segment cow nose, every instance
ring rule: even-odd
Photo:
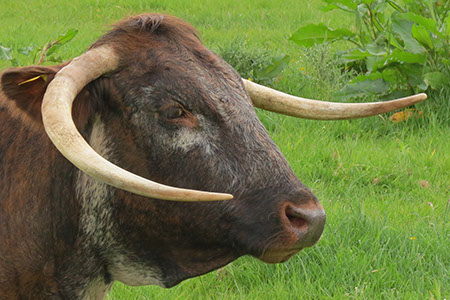
[[[284,262],[292,256],[300,251],[304,248],[313,246],[318,242],[324,229],[326,218],[325,212],[322,206],[316,197],[307,189],[301,188],[290,193],[282,198],[279,208],[280,213],[279,218],[281,227],[277,227],[282,230],[278,232],[278,241],[269,245],[259,258],[264,262],[273,263]]]
[[[284,214],[287,221],[286,228],[297,240],[296,247],[303,248],[312,246],[318,242],[325,226],[326,216],[324,209],[315,196],[311,194],[308,201],[302,201],[298,203],[290,202],[283,206],[282,214]]]

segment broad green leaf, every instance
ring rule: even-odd
[[[428,85],[424,80],[423,74],[424,70],[424,66],[419,64],[405,64],[401,65],[398,65],[398,68],[403,75],[406,79],[408,83],[408,85],[414,88],[415,92],[420,92],[425,91],[428,87]]]
[[[73,29],[69,29],[66,33],[62,34],[60,34],[55,42],[54,42],[52,47],[47,51],[46,56],[48,57],[57,51],[61,46],[65,44],[71,40],[77,35],[78,31],[79,30]]]
[[[450,59],[444,58],[442,58],[442,63],[443,63],[448,66],[450,66]]]
[[[367,57],[366,62],[367,70],[370,72],[375,71],[374,66],[376,66],[382,61],[384,61],[384,57],[380,56],[369,56],[371,57]]]
[[[412,31],[412,36],[423,45],[428,47],[429,49],[433,49],[434,47],[433,43],[430,37],[428,32],[423,26],[419,25],[413,24]]]
[[[373,81],[379,79],[383,79],[383,74],[379,72],[373,72],[371,73],[357,76],[350,81],[350,84],[352,84],[365,81],[367,80],[371,80]]]
[[[371,54],[377,56],[385,55],[386,54],[386,50],[385,48],[378,45],[374,43],[369,43],[371,44],[366,44],[366,50]]]
[[[425,53],[412,53],[403,51],[396,49],[395,48],[390,55],[386,57],[387,61],[397,62],[402,63],[414,63],[423,64],[427,61],[427,57]]]
[[[1,45],[0,46],[0,59],[5,60],[12,60],[12,50],[11,48],[7,48]]]
[[[403,40],[404,44],[404,50],[413,53],[424,53],[425,49],[419,44],[417,40],[413,38],[412,33],[412,27],[413,23],[412,22],[395,17],[392,17],[392,30]]]
[[[57,43],[52,45],[51,46],[47,51],[45,56],[48,57],[50,56],[58,50],[61,46],[61,44]],[[47,45],[46,46],[47,48]]]
[[[78,33],[78,30],[74,29],[69,29],[66,33],[62,34],[59,35],[57,39],[58,43],[62,45],[66,44],[68,42],[74,38]]]
[[[390,39],[389,42],[390,40],[390,45],[391,45],[400,50],[403,50],[403,47],[402,46],[394,35],[391,35]]]
[[[354,35],[350,30],[342,28],[343,29],[331,29],[321,23],[317,25],[311,24],[301,27],[288,39],[291,40],[300,46],[310,47],[318,43],[323,43],[326,41],[343,40],[352,38]]]
[[[374,80],[370,79],[363,75],[363,78],[361,78],[355,82],[350,84],[346,86],[342,89],[333,95],[339,98],[339,99],[348,100],[352,98],[364,96],[370,94],[383,94],[389,91],[390,87],[388,83],[385,82],[382,78],[378,78]],[[380,77],[382,75],[378,73]]]
[[[361,49],[354,49],[341,55],[339,56],[341,57],[346,61],[348,62],[356,60],[360,60],[370,56],[372,56],[372,54],[367,51],[365,51]]]
[[[425,80],[421,80],[420,83],[414,85],[410,85],[414,87],[414,91],[417,92],[424,92],[428,89],[429,85],[428,84]]]
[[[411,95],[411,90],[409,89],[405,89],[395,88],[389,92],[384,96],[381,97],[381,99],[386,101],[390,100],[395,99],[406,97]]]
[[[443,73],[441,72],[431,72],[423,75],[424,78],[428,85],[433,89],[438,90],[448,85],[450,81],[450,78]]]
[[[276,78],[283,70],[289,63],[291,59],[289,55],[283,55],[285,56],[280,56],[272,58],[271,63],[266,67],[262,69],[255,72],[256,73],[256,77],[261,80],[270,80]]]
[[[421,25],[431,32],[433,34],[442,36],[442,33],[438,30],[436,22],[432,19],[427,18],[420,15],[415,14],[411,12],[407,12],[409,13],[398,14],[397,13],[396,18],[416,23],[416,24]]]
[[[394,82],[399,82],[401,74],[399,74],[398,70],[393,68],[389,68],[385,70],[383,70],[382,74],[382,78],[386,81],[396,83]]]
[[[422,53],[418,53],[420,54],[406,52],[398,49],[395,49],[391,54],[380,60],[376,62],[373,66],[373,70],[377,70],[381,68],[385,67],[391,64],[391,63],[410,64],[423,64],[427,61],[427,56]]]

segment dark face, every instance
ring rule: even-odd
[[[178,44],[163,36],[156,35],[152,41],[142,40],[139,47],[126,55],[121,68],[108,79],[108,104],[101,117],[108,120],[108,133],[114,145],[118,164],[131,171],[157,182],[177,187],[234,194],[234,199],[222,202],[188,203],[162,201],[140,197],[117,190],[118,201],[115,213],[118,220],[118,239],[139,263],[158,268],[164,286],[171,286],[184,279],[205,273],[228,263],[242,255],[249,254],[269,263],[283,262],[303,248],[316,244],[323,230],[326,216],[321,205],[313,194],[299,181],[257,117],[239,76],[229,65],[199,43],[193,48]]]

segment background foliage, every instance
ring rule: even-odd
[[[299,28],[289,39],[304,47],[310,47],[318,43],[326,43],[340,41],[347,41],[354,46],[336,52],[336,57],[341,58],[340,63],[355,70],[360,75],[335,94],[340,98],[347,99],[369,94],[371,93],[391,97],[407,96],[408,94],[433,90],[438,91],[449,88],[450,76],[450,18],[449,13],[450,1],[424,0],[426,1],[408,0],[403,5],[390,0],[323,0],[327,4],[321,8],[325,12],[337,9],[354,16],[354,29],[343,28],[331,29],[323,23],[306,25]]]
[[[115,284],[108,299],[449,299],[450,291],[448,274],[450,258],[448,249],[449,233],[449,179],[450,161],[448,100],[450,96],[448,84],[437,90],[428,84],[429,99],[415,108],[423,113],[416,118],[405,118],[396,123],[390,121],[391,114],[359,120],[327,122],[296,119],[258,110],[260,118],[298,176],[319,197],[327,212],[327,223],[322,240],[315,247],[305,250],[284,264],[267,265],[249,257],[242,258],[217,272],[186,281],[170,290],[154,287],[127,287],[119,283]],[[43,48],[72,27],[79,31],[70,43],[61,46],[52,56],[70,59],[80,54],[115,21],[125,16],[142,12],[164,12],[178,16],[192,23],[199,31],[205,44],[221,54],[245,76],[292,94],[326,100],[345,101],[335,93],[345,89],[349,81],[367,72],[367,60],[343,61],[358,46],[347,41],[300,47],[289,39],[300,27],[321,23],[328,28],[345,28],[361,36],[354,12],[343,12],[339,9],[323,11],[324,2],[316,0],[270,0],[250,1],[232,0],[224,1],[202,0],[181,1],[99,0],[30,0],[18,1],[0,0],[0,45],[13,50],[13,55],[21,65],[33,64],[33,56],[15,50],[27,47]],[[388,4],[378,12],[385,14],[385,22],[393,14],[403,14]],[[402,3],[412,13],[433,19],[420,6],[412,7]],[[413,37],[425,51],[427,59],[422,70],[427,72],[430,48]],[[390,44],[384,44],[387,58],[398,47]],[[10,67],[12,62],[0,59],[0,70]],[[364,94],[364,100],[379,100],[373,93]],[[400,34],[398,41],[405,52],[409,50]],[[329,1],[328,10],[338,5],[338,1]],[[435,51],[439,51],[436,40],[430,35]],[[361,23],[369,15],[362,9]],[[285,67],[273,77],[276,66]],[[424,27],[429,35],[431,30],[424,25],[413,23]],[[374,41],[369,36],[366,45]],[[384,68],[377,68],[383,74]]]

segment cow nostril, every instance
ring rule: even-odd
[[[308,223],[300,214],[293,209],[289,207],[285,210],[286,216],[287,217],[291,225],[292,226],[297,229],[304,230],[306,230]]]

